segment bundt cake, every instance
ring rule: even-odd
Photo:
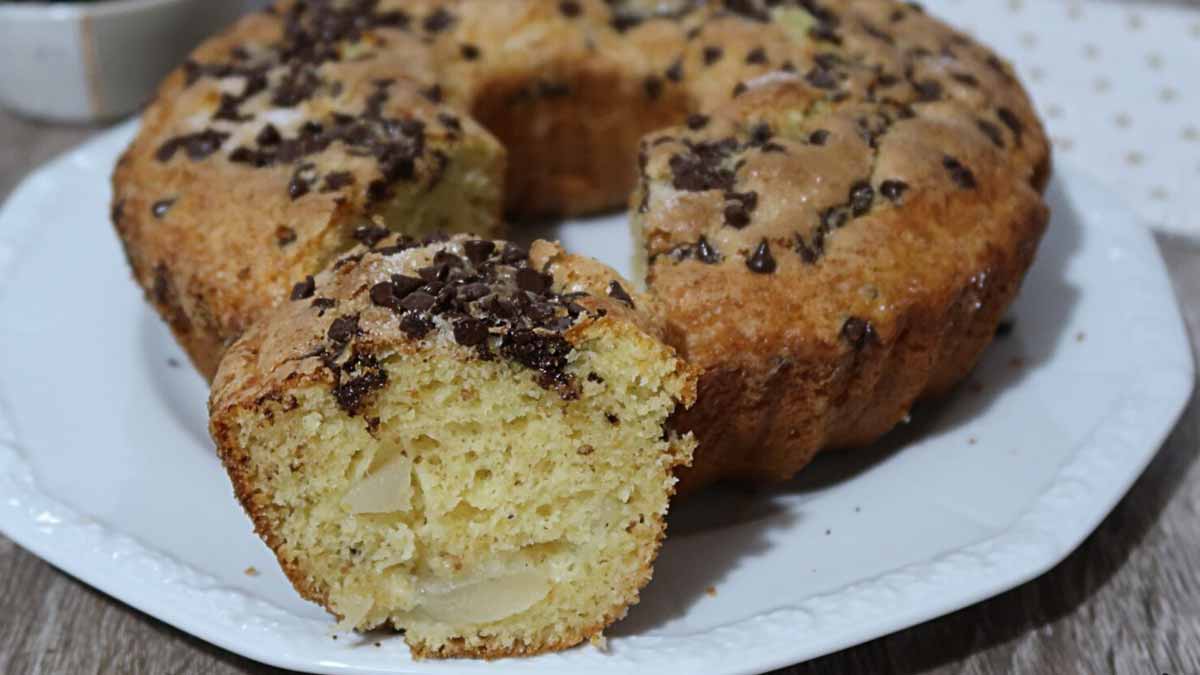
[[[695,375],[662,341],[652,301],[604,266],[537,241],[528,252],[512,244],[465,237],[422,243],[378,229],[378,238],[340,258],[327,270],[298,282],[289,300],[254,325],[227,353],[213,382],[210,429],[239,498],[298,591],[338,615],[342,627],[366,629],[386,624],[405,629],[405,638],[418,656],[505,656],[563,648],[594,636],[624,614],[650,576],[678,466],[690,461],[695,440],[668,430],[669,417],[694,398]]]
[[[553,590],[499,623],[446,623],[414,600],[458,583],[425,568],[426,554],[406,560],[367,602],[358,575],[380,573],[405,537],[420,540],[409,515],[370,518],[406,526],[377,561],[337,558],[304,524],[341,518],[329,543],[360,551],[349,485],[398,472],[413,476],[412,509],[423,496],[427,427],[367,408],[465,414],[421,393],[463,376],[475,391],[521,362],[522,348],[489,334],[487,349],[446,342],[462,325],[472,340],[499,310],[482,318],[459,308],[452,322],[388,299],[416,281],[390,281],[365,273],[423,255],[470,256],[459,237],[386,262],[378,250],[408,246],[383,237],[469,232],[482,243],[508,232],[501,218],[583,214],[628,203],[647,296],[617,280],[620,298],[591,290],[608,314],[569,314],[574,324],[539,327],[563,338],[549,360],[574,367],[585,325],[637,326],[647,353],[613,381],[592,382],[572,370],[571,403],[541,387],[557,377],[501,387],[526,416],[591,406],[589,391],[643,380],[658,396],[637,429],[668,423],[666,438],[698,440],[690,469],[682,440],[653,448],[619,434],[606,450],[642,467],[676,465],[682,491],[721,480],[776,481],[793,476],[821,449],[865,445],[893,427],[919,398],[947,393],[973,366],[1018,290],[1049,219],[1042,195],[1051,169],[1048,143],[1037,115],[1009,64],[913,4],[889,0],[284,0],[209,41],[166,80],[114,175],[113,219],[136,278],[202,373],[214,380],[213,429],[240,496],[300,590],[358,626],[405,624],[419,654],[526,653],[573,643],[618,614],[648,566],[650,533],[636,530],[629,559],[608,571],[626,579],[562,633],[547,623],[573,601]],[[462,468],[503,456],[494,444],[534,430],[498,406],[493,427],[453,427],[454,445],[492,448],[455,464]],[[447,513],[489,519],[497,514],[461,496],[475,483],[456,477],[443,487]],[[600,501],[628,493],[629,476],[614,470],[585,483]],[[644,487],[621,515],[660,513],[667,479],[655,473],[661,492]],[[684,372],[664,344],[698,372],[695,406],[675,412],[670,402],[691,400],[683,374],[671,385],[658,372]],[[494,494],[494,499],[535,505],[513,516],[525,526],[541,518],[531,492]],[[552,559],[498,555],[501,571],[463,570],[476,581],[512,573],[516,561]],[[284,518],[301,494],[328,510]],[[401,295],[410,303],[441,302],[442,286]],[[566,426],[544,432],[561,448],[576,442]],[[502,542],[523,552],[532,530],[520,529]],[[345,474],[333,483],[312,477],[327,469]],[[552,455],[582,472],[587,460]],[[449,539],[437,539],[438,550],[459,551]],[[575,543],[573,557],[600,553]],[[535,261],[524,275],[551,272]],[[313,283],[334,288],[306,297]]]

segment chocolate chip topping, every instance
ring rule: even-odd
[[[609,296],[625,304],[631,308],[635,307],[633,299],[618,281],[613,280],[610,283],[607,290]]]
[[[424,30],[431,33],[437,33],[448,29],[456,20],[453,14],[452,14],[444,8],[440,7],[426,17],[422,23]]]
[[[958,160],[950,156],[944,156],[942,164],[948,172],[952,181],[961,188],[966,189],[974,189],[977,185],[975,177],[972,171]]]
[[[687,152],[672,156],[668,162],[673,175],[673,184],[676,189],[687,191],[701,191],[719,189],[728,191],[732,189],[735,177],[733,171],[724,167],[723,162],[739,147],[736,139],[729,138],[714,142],[689,143]]]
[[[362,355],[355,353],[343,364],[339,366],[334,361],[329,364],[335,380],[333,390],[334,397],[340,407],[351,416],[359,414],[372,393],[383,387],[387,381],[387,372],[373,355]]]
[[[899,202],[903,195],[909,188],[908,184],[900,180],[890,179],[892,180],[885,180],[880,186],[880,193],[891,202]]]
[[[394,274],[371,285],[368,294],[371,305],[395,314],[398,328],[411,339],[422,339],[437,329],[447,330],[457,344],[470,348],[480,359],[507,358],[537,371],[537,382],[556,391],[567,400],[579,395],[578,387],[565,371],[570,345],[561,334],[588,310],[576,302],[581,293],[562,295],[553,290],[553,276],[531,267],[527,250],[508,242],[502,246],[490,241],[458,238],[426,255],[429,262],[405,274]],[[356,314],[337,318],[331,326],[321,355],[344,354],[359,333]],[[372,254],[386,257],[390,249],[412,245],[404,238],[378,240],[372,234],[366,243],[377,246]],[[609,295],[632,306],[633,300],[618,282],[609,287]]]
[[[751,256],[747,259],[746,264],[751,271],[758,274],[771,274],[776,270],[777,264],[771,252],[768,241],[764,237]]]
[[[707,264],[715,264],[721,261],[721,255],[713,248],[705,237],[701,236],[696,245],[696,255],[699,260]]]
[[[582,9],[579,3],[575,0],[562,0],[559,4],[560,13],[567,18],[576,18],[582,13]]]
[[[315,291],[315,281],[313,275],[308,275],[304,280],[295,284],[291,292],[290,299],[294,301],[312,297]]]
[[[229,138],[230,134],[212,129],[206,129],[199,132],[178,136],[170,139],[160,146],[155,155],[157,160],[164,163],[170,161],[181,148],[191,160],[198,161],[206,158],[217,151],[225,140]]]
[[[850,317],[845,321],[841,330],[841,337],[845,340],[856,350],[860,350],[878,339],[873,326],[869,321],[858,317]]]

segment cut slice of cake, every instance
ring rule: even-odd
[[[662,340],[654,306],[607,267],[538,241],[529,252],[513,244],[460,237],[423,243],[391,235],[351,252],[319,275],[297,283],[290,300],[252,328],[223,358],[210,400],[212,434],[240,500],[299,592],[337,614],[344,629],[390,625],[403,630],[417,656],[507,656],[564,648],[599,635],[605,626],[624,615],[650,576],[674,485],[673,468],[690,462],[695,441],[668,433],[668,418],[694,401],[695,375]]]

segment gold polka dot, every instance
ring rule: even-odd
[[[1059,118],[1063,116],[1063,110],[1060,106],[1056,105],[1051,105],[1047,107],[1046,112],[1047,116],[1051,118]]]
[[[1151,189],[1150,194],[1150,199],[1158,201],[1164,201],[1168,199],[1169,195],[1168,191],[1164,187],[1158,186]]]
[[[1099,47],[1093,44],[1087,44],[1084,48],[1084,53],[1085,57],[1089,60],[1097,60],[1101,52]]]
[[[1155,53],[1148,54],[1147,60],[1148,66],[1153,70],[1161,70],[1164,64],[1164,60],[1161,54]]]
[[[1172,87],[1165,87],[1160,91],[1159,98],[1163,103],[1170,103],[1176,101],[1179,95],[1178,91]]]
[[[1185,141],[1195,142],[1200,140],[1200,128],[1193,126],[1187,126],[1183,131],[1182,136]]]
[[[1030,79],[1037,82],[1044,80],[1045,76],[1045,72],[1042,68],[1037,66],[1033,66],[1030,70]]]
[[[1022,45],[1027,48],[1032,48],[1036,46],[1037,42],[1037,37],[1033,33],[1029,32],[1024,32],[1021,36],[1020,40]]]
[[[1078,20],[1082,17],[1083,11],[1082,7],[1077,3],[1073,3],[1068,7],[1067,16],[1072,20]]]
[[[1024,0],[1009,0],[1008,4],[1011,11],[1016,12],[1020,11],[1024,6]]]
[[[1200,23],[1196,23],[1191,26],[1190,32],[1193,37],[1200,39]]]
[[[1137,14],[1130,14],[1127,19],[1127,25],[1132,30],[1138,30],[1142,28],[1144,24],[1144,22],[1141,16]]]
[[[1055,137],[1053,140],[1054,146],[1063,151],[1071,151],[1074,146],[1074,142],[1072,139],[1065,137]]]
[[[1132,123],[1132,119],[1130,115],[1126,113],[1121,113],[1116,116],[1114,121],[1118,127],[1123,128],[1129,128]]]
[[[1140,151],[1131,151],[1126,155],[1125,160],[1129,165],[1135,166],[1139,166],[1144,163],[1145,157]]]
[[[1093,87],[1096,92],[1101,93],[1108,92],[1111,88],[1111,81],[1106,78],[1102,77],[1095,80]]]

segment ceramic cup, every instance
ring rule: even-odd
[[[201,40],[226,25],[253,4],[243,0],[105,0],[82,3],[44,2],[0,2],[0,104],[25,116],[71,122],[85,122],[116,118],[136,110],[151,97],[161,78],[185,59],[188,52]]]

